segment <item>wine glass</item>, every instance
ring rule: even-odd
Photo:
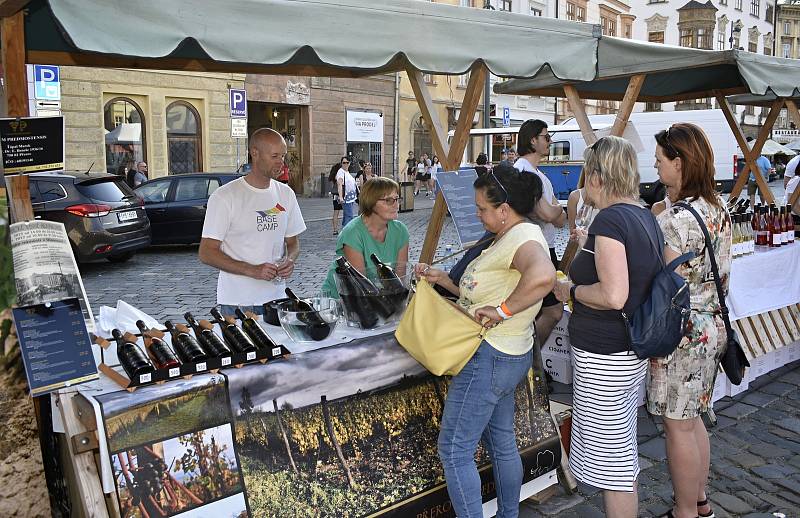
[[[272,257],[272,261],[277,268],[281,268],[287,262],[288,258],[288,250],[285,241],[281,240],[280,242],[273,244]],[[284,279],[278,275],[272,280],[277,283],[282,282]]]
[[[585,230],[588,225],[588,220],[591,210],[588,204],[584,203],[579,210],[576,215],[575,226],[577,230]]]

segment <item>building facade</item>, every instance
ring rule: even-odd
[[[188,73],[183,72],[73,67],[60,67],[61,100],[60,108],[65,120],[65,167],[69,170],[89,170],[121,173],[125,167],[135,167],[140,160],[148,163],[150,179],[173,173],[204,171],[234,171],[236,167],[236,139],[231,138],[228,102],[228,88],[244,87],[244,74]],[[35,101],[31,100],[31,115],[36,113]]]
[[[248,135],[260,127],[270,127],[283,134],[287,141],[288,150],[287,163],[290,169],[290,184],[297,193],[306,196],[325,196],[329,190],[326,179],[332,165],[338,162],[342,156],[351,156],[351,164],[362,160],[372,163],[375,172],[384,176],[392,176],[394,171],[394,146],[397,81],[395,73],[356,79],[264,75],[248,74],[245,83],[248,99]]]

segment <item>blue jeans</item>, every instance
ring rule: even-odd
[[[351,220],[355,218],[356,214],[356,205],[355,201],[350,203],[342,203],[343,212],[342,227],[343,229]]]
[[[499,518],[517,518],[519,511],[519,498],[523,475],[522,462],[517,448],[514,427],[515,389],[532,366],[532,351],[518,356],[502,353],[484,341],[462,371],[452,379],[447,394],[438,441],[438,452],[443,465],[449,495],[458,518],[474,518],[483,516],[480,478],[474,458],[479,441],[482,437],[491,460],[496,488]]]
[[[259,305],[249,306],[221,305],[219,305],[218,308],[220,312],[223,316],[235,316],[235,309],[240,308],[244,313],[249,311],[263,317],[264,313],[263,306]]]

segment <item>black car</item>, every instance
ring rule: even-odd
[[[236,173],[188,173],[153,179],[136,187],[134,191],[144,202],[144,206],[152,226],[152,244],[192,244],[200,241],[209,196],[220,186],[243,176]]]
[[[139,199],[121,177],[105,173],[60,171],[29,174],[29,182],[32,207],[36,218],[63,223],[77,262],[86,262],[103,258],[113,262],[122,262],[131,258],[137,250],[150,245],[150,223]]]

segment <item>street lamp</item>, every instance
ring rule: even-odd
[[[731,25],[731,34],[729,38],[729,40],[730,48],[733,49],[734,38],[734,34],[738,36],[741,33],[742,27],[741,21],[736,20],[738,21],[737,22]]]

